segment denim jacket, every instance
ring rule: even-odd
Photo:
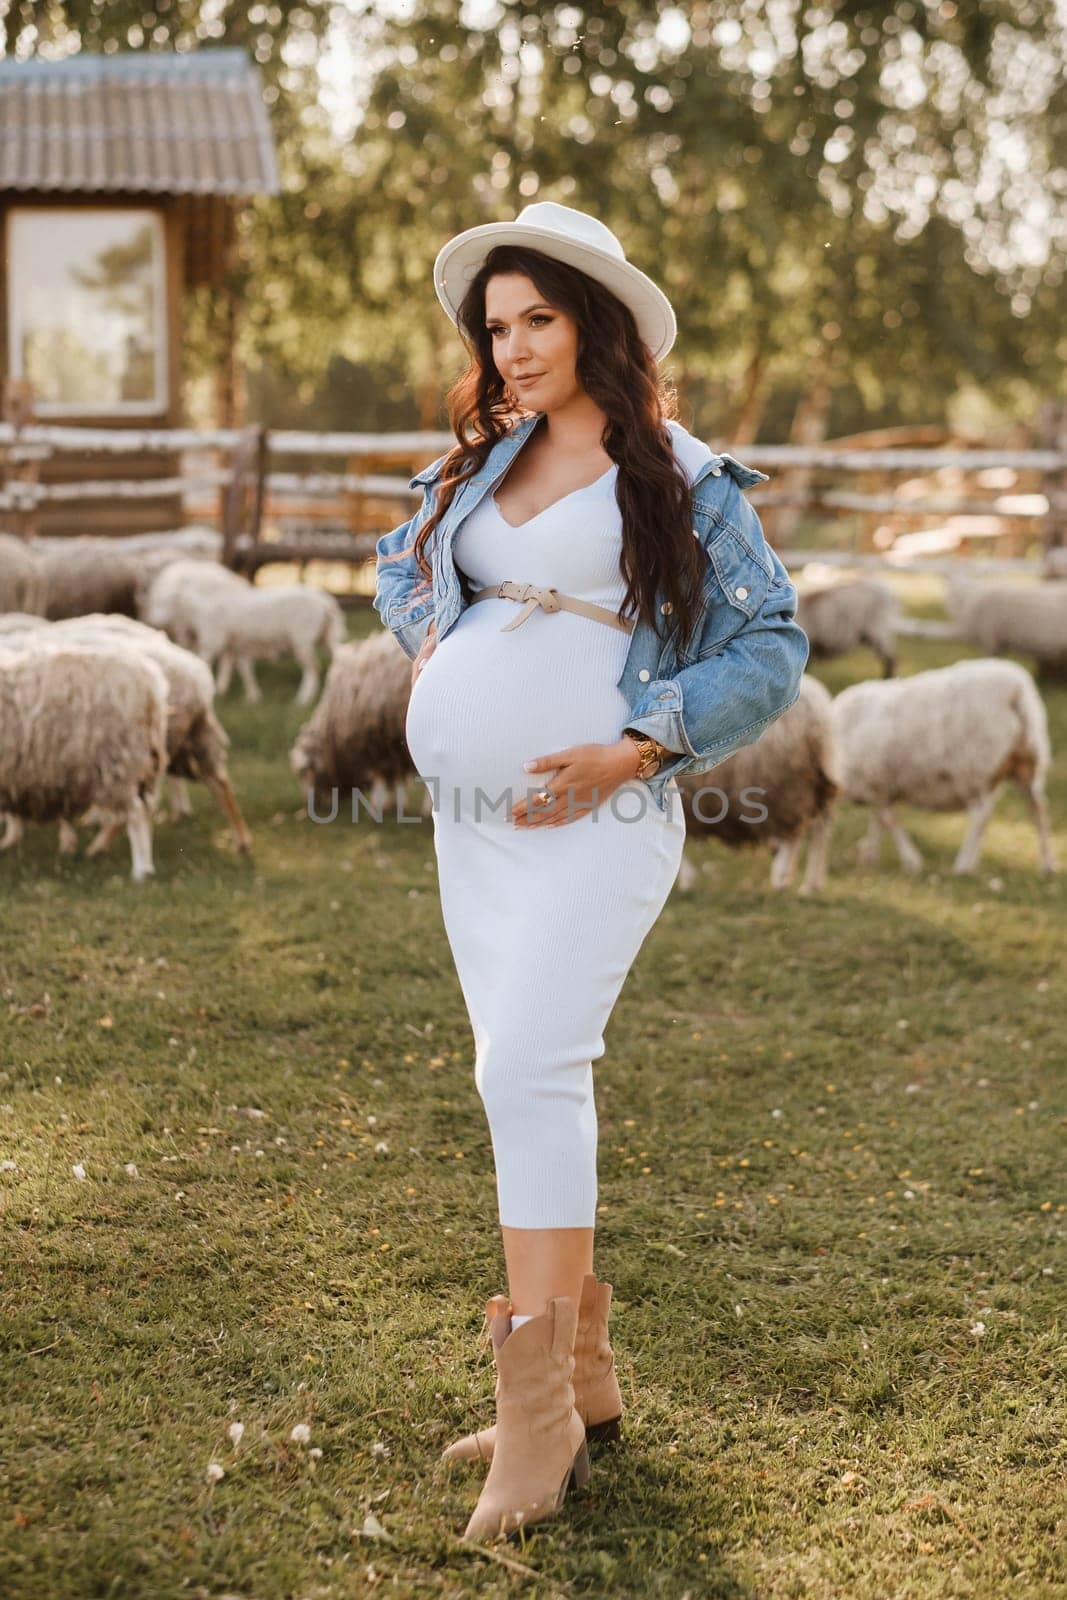
[[[664,788],[675,774],[705,772],[754,740],[797,700],[809,652],[807,637],[795,619],[798,596],[785,568],[765,539],[758,516],[740,490],[769,477],[724,454],[717,455],[674,420],[669,422],[676,455],[692,485],[695,534],[709,557],[704,583],[704,617],[685,653],[678,650],[669,630],[663,601],[657,605],[657,626],[637,621],[617,686],[632,708],[624,724],[649,735],[677,754],[646,780],[661,810],[667,811]],[[424,578],[413,557],[414,538],[434,509],[434,485],[446,457],[442,456],[411,478],[409,487],[423,486],[423,502],[412,517],[377,541],[375,608],[411,660],[415,657],[434,619],[439,646],[467,605],[453,560],[453,545],[459,526],[500,480],[539,419],[539,413],[519,421],[493,448],[479,472],[459,489],[431,539],[432,580]]]

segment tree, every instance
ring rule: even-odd
[[[899,0],[883,8],[850,0],[788,0],[758,8],[742,0],[706,0],[666,10],[648,0],[545,6],[542,0],[500,0],[490,23],[474,28],[457,0],[416,0],[402,17],[326,0],[256,5],[160,0],[59,0],[7,9],[8,49],[246,46],[261,65],[273,103],[286,191],[251,206],[241,228],[245,355],[311,393],[338,358],[397,375],[421,424],[440,423],[439,397],[464,354],[432,291],[432,259],[447,237],[478,222],[513,216],[531,198],[553,198],[597,213],[673,299],[680,335],[667,365],[706,433],[787,436],[800,406],[806,428],[823,390],[823,427],[938,417],[962,384],[978,385],[994,404],[1031,411],[1039,395],[1064,392],[1065,343],[1058,303],[1063,277],[1067,167],[1067,32],[1061,14],[1028,0]],[[340,143],[317,101],[320,52],[342,34],[366,75],[353,138]]]

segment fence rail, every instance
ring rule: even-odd
[[[418,492],[388,467],[412,467],[449,449],[455,442],[451,433],[430,430],[386,433],[240,429],[87,428],[31,422],[0,422],[0,507],[29,535],[39,508],[82,501],[123,503],[170,496],[200,499],[217,494],[226,559],[255,567],[271,559],[314,559],[320,546],[326,559],[365,560],[370,520],[388,520],[381,502],[409,503]],[[758,485],[747,492],[779,549],[787,543],[800,511],[889,519],[902,530],[917,522],[971,518],[972,526],[946,531],[942,543],[970,539],[1031,539],[1039,529],[1045,548],[1067,543],[1067,449],[866,448],[837,445],[751,445],[743,447],[744,461],[763,470],[780,469],[781,485]],[[161,477],[41,482],[41,466],[69,454],[115,457],[137,452],[195,456],[186,471]],[[934,532],[900,533],[901,549],[878,549],[782,551],[783,559],[938,572],[952,567]],[[1030,476],[1025,488],[1014,482],[979,493],[943,484],[922,493],[894,491],[876,483],[855,489],[808,481],[811,474],[923,475],[947,469],[970,475],[1000,468]],[[1032,560],[976,557],[1003,570],[1033,571],[1040,565]],[[310,470],[277,469],[279,459],[308,460]],[[313,463],[340,457],[344,464],[340,471],[323,470]],[[269,518],[278,537],[263,538],[263,518]]]
[[[1003,466],[1046,473],[1067,471],[1067,451],[1048,449],[1011,450],[896,447],[891,449],[869,449],[753,443],[742,448],[746,463],[755,466],[803,467],[863,471],[909,471],[954,466],[977,471]],[[203,449],[234,450],[247,430],[145,429],[100,429],[30,423],[20,428],[0,422],[0,446],[37,443],[55,451],[95,451],[119,453],[147,450],[180,451]],[[383,433],[357,432],[316,432],[279,429],[267,431],[271,451],[281,455],[360,455],[435,456],[451,448],[456,440],[450,432],[429,430]]]

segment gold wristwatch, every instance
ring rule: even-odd
[[[664,746],[649,736],[643,734],[634,729],[628,728],[623,730],[623,736],[629,737],[637,746],[641,754],[641,761],[635,776],[645,780],[656,773],[668,755],[673,754]]]

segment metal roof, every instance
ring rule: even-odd
[[[81,53],[61,61],[0,59],[0,190],[223,195],[278,193],[280,184],[269,118],[257,72],[242,50],[205,48],[183,53],[146,51],[106,54]]]

